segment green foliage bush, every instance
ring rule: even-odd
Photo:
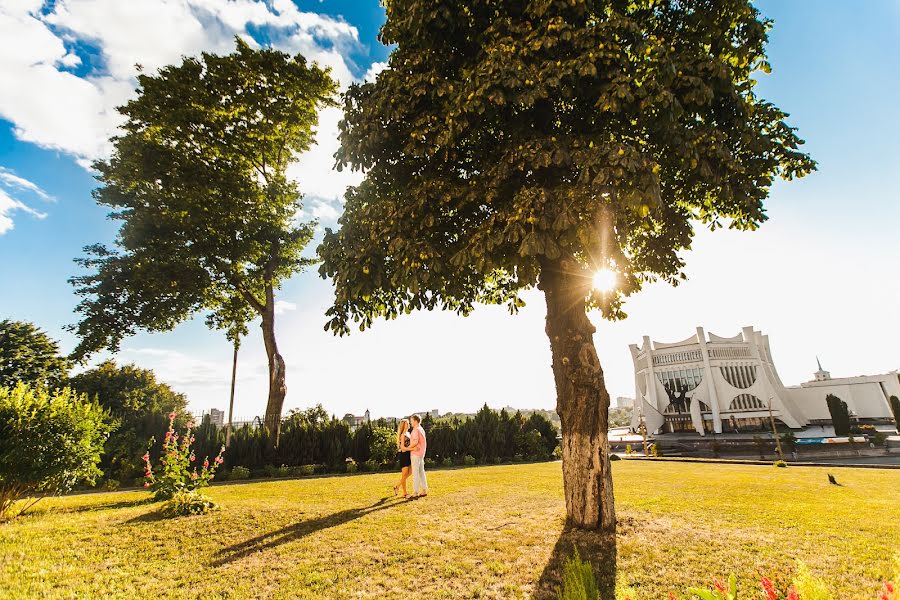
[[[60,355],[58,343],[31,322],[4,320],[0,322],[0,387],[13,387],[19,383],[39,387],[56,388],[65,384],[69,367],[69,361]]]
[[[385,464],[393,461],[396,456],[397,451],[396,434],[394,430],[386,427],[374,427],[371,431],[371,436],[369,446],[369,460],[373,461],[379,464]]]
[[[183,516],[205,514],[213,510],[219,509],[218,507],[209,497],[194,490],[180,490],[162,504],[160,511],[162,515],[168,518]]]
[[[424,464],[426,468],[430,469],[435,467],[437,463],[436,464],[435,460],[429,457],[425,457]]]
[[[900,399],[896,396],[892,395],[890,398],[890,404],[892,412],[894,417],[895,423],[895,427],[898,433],[900,433]]]
[[[103,487],[106,491],[110,492],[114,492],[118,490],[120,486],[120,482],[115,479],[108,479],[104,481]]]
[[[473,466],[477,463],[476,458],[470,455],[465,455],[463,458],[463,464],[467,466]]]
[[[68,492],[81,481],[92,484],[101,473],[97,467],[104,442],[112,428],[108,413],[97,404],[67,388],[51,391],[44,388],[34,388],[19,382],[15,387],[0,387],[0,518],[7,517],[14,502],[29,496],[35,499],[19,513],[26,510],[43,496]]]
[[[826,401],[831,417],[835,432],[835,436],[842,437],[850,435],[851,424],[848,405],[838,397],[829,393],[826,397]]]
[[[455,464],[451,458],[447,457],[448,458],[444,458],[441,462],[441,466],[446,467],[451,467]]]
[[[787,467],[787,463],[783,460],[777,460],[772,464],[776,467],[782,468],[786,468]]]
[[[351,461],[346,463],[346,473],[353,474],[351,473],[356,473],[358,470],[358,466],[356,462]]]
[[[230,471],[228,475],[228,480],[232,481],[245,480],[250,478],[250,471],[248,468],[241,466],[234,466]]]
[[[582,561],[577,549],[573,556],[565,561],[562,576],[562,585],[558,590],[558,600],[600,600],[599,591],[592,565],[587,561]]]

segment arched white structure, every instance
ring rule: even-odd
[[[851,412],[861,419],[880,421],[892,419],[889,401],[891,394],[900,397],[900,378],[897,373],[832,380],[820,366],[814,380],[795,387],[785,387],[775,369],[767,336],[751,327],[744,327],[739,335],[733,337],[707,336],[699,326],[694,336],[676,343],[651,343],[649,336],[644,336],[642,346],[630,345],[635,371],[635,400],[631,428],[637,430],[643,416],[648,432],[696,431],[701,434],[768,426],[769,414],[791,428],[800,428],[814,422],[830,422],[825,396],[832,393],[848,403]]]

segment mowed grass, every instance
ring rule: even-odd
[[[45,501],[36,513],[0,526],[0,598],[44,597],[349,598],[401,597],[413,584],[419,598],[555,598],[559,562],[569,554],[569,542],[594,543],[589,535],[562,535],[564,511],[560,463],[546,463],[434,471],[429,474],[431,496],[415,502],[395,500],[390,489],[395,475],[378,474],[212,486],[209,493],[223,509],[207,516],[159,520],[145,492],[88,494]],[[874,598],[883,578],[891,576],[900,533],[900,470],[832,469],[842,486],[829,485],[825,469],[813,468],[622,461],[613,464],[618,514],[618,585],[631,587],[633,598],[657,598],[735,571],[743,586],[757,588],[759,572],[793,573],[797,559],[804,561],[815,575],[827,580],[835,598]]]

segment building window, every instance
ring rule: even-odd
[[[754,366],[740,365],[738,366],[721,366],[720,370],[725,380],[734,387],[740,389],[747,389],[755,383],[757,376],[757,368]]]
[[[664,412],[670,414],[689,413],[691,400],[686,394],[695,389],[702,381],[703,376],[701,368],[687,368],[674,371],[660,371],[656,374],[666,391],[670,402]],[[701,408],[705,411],[710,410],[701,402]]]
[[[729,411],[746,411],[763,410],[767,408],[759,398],[751,394],[740,394],[732,400],[729,406]]]

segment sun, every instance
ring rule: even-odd
[[[617,282],[617,274],[613,271],[607,268],[603,268],[597,271],[596,271],[593,277],[593,288],[598,291],[603,292],[611,292],[616,288]]]

